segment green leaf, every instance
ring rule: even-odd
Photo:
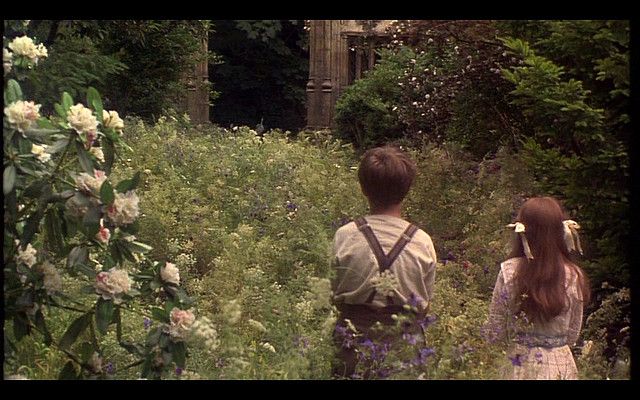
[[[74,365],[72,361],[68,361],[64,366],[60,372],[58,378],[60,380],[73,380],[77,379],[77,376],[76,371]]]
[[[86,247],[82,246],[75,246],[70,252],[67,258],[67,268],[73,268],[76,264],[81,264],[85,265],[88,264],[89,258],[89,251]]]
[[[81,273],[86,276],[91,280],[95,280],[97,273],[94,268],[84,264],[77,264],[74,266],[74,270]],[[95,292],[95,288],[93,286],[89,286],[88,294],[89,293],[93,293]]]
[[[35,326],[43,332],[44,340],[44,344],[48,346],[50,346],[52,342],[52,337],[46,325],[46,323],[43,315],[41,310],[39,308],[35,315]]]
[[[140,178],[140,172],[138,171],[131,179],[120,181],[116,187],[116,190],[121,193],[124,193],[128,191],[132,190],[136,188],[139,182]]]
[[[60,117],[62,117],[66,122],[67,116],[67,112],[61,104],[57,103],[55,103],[54,106],[55,111],[57,112]]]
[[[65,111],[65,115],[66,117],[66,112],[73,106],[73,102],[74,102],[72,97],[67,91],[63,92],[61,102],[62,102],[62,106]]]
[[[78,352],[81,360],[86,363],[91,357],[96,350],[90,342],[84,342],[79,345],[79,347]]]
[[[70,138],[66,137],[56,141],[50,146],[48,147],[47,152],[51,154],[54,154],[64,149],[69,143],[69,139]]]
[[[69,349],[72,344],[76,341],[78,337],[90,324],[93,312],[90,312],[77,318],[69,327],[60,340],[59,345],[63,349]]]
[[[44,211],[41,207],[37,211],[30,215],[26,222],[23,232],[23,235],[20,241],[21,245],[25,245],[31,242],[32,239],[38,231],[42,219],[44,215]]]
[[[58,131],[60,131],[61,130],[48,119],[45,117],[41,117],[37,120],[37,124],[39,128],[50,129],[54,129]]]
[[[186,362],[186,346],[184,342],[174,342],[171,347],[171,351],[173,359],[177,366],[184,369]]]
[[[169,315],[164,309],[156,307],[155,307],[150,310],[154,319],[167,323],[170,323],[170,320]]]
[[[13,327],[14,335],[17,341],[20,341],[24,337],[30,335],[30,329],[26,315],[27,314],[21,313],[17,313],[13,319]]]
[[[112,300],[104,300],[103,298],[99,298],[96,304],[96,312],[95,314],[96,326],[99,332],[103,334],[103,335],[107,333],[108,327],[112,320],[114,309],[114,305]]]
[[[61,224],[63,220],[62,215],[54,207],[46,211],[44,224],[45,236],[45,242],[49,248],[53,250],[58,256],[64,256],[65,245],[64,244],[64,239]]]
[[[89,154],[84,147],[80,142],[76,141],[76,148],[79,159],[80,164],[83,170],[92,176],[94,175],[94,169],[93,162],[89,156]]]
[[[85,229],[87,238],[90,239],[94,239],[100,228],[100,219],[102,215],[101,207],[97,206],[93,206],[88,209],[83,218],[83,225]]]
[[[16,170],[14,164],[9,164],[11,165],[6,166],[3,173],[3,192],[5,196],[12,191],[14,187],[16,178]]]
[[[4,100],[5,106],[17,101],[23,99],[23,95],[19,84],[15,79],[11,79],[7,82],[7,86],[4,93]]]
[[[159,341],[161,334],[161,327],[157,327],[153,329],[152,329],[147,336],[145,343],[149,346],[155,346]]]
[[[136,343],[126,342],[122,342],[122,341],[118,344],[122,347],[129,353],[138,356],[142,356],[144,353],[144,348],[138,344]]]
[[[115,158],[115,151],[113,143],[111,140],[104,140],[102,145],[104,157],[105,157],[104,168],[106,174],[109,175],[111,174],[111,169],[113,165]]]
[[[114,312],[112,322],[116,324],[116,335],[118,342],[122,342],[122,331],[121,314],[120,307],[117,307]]]
[[[104,205],[110,205],[115,199],[113,188],[111,184],[108,180],[105,180],[101,186],[100,190],[100,194],[101,200]]]
[[[97,119],[99,123],[103,124],[103,104],[101,100],[99,92],[93,87],[89,87],[87,91],[87,104],[95,109]]]

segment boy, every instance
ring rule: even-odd
[[[404,304],[416,305],[419,312],[426,313],[432,295],[435,276],[436,254],[430,236],[401,217],[402,203],[414,181],[416,170],[415,163],[403,152],[396,147],[386,146],[367,150],[361,161],[358,175],[361,189],[370,206],[370,214],[338,228],[334,238],[333,255],[337,273],[332,285],[334,301],[341,315],[336,328],[335,341],[340,350],[338,356],[340,364],[333,373],[349,377],[355,372],[356,355],[351,345],[345,339],[345,319],[349,320],[364,337],[377,340],[387,339],[371,329],[377,321],[387,326],[396,324],[390,315],[402,312]]]

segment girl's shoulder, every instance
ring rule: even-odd
[[[514,257],[503,261],[500,265],[500,269],[502,273],[503,279],[505,283],[510,283],[514,279],[517,269],[519,268],[521,257]]]

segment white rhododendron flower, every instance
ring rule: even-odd
[[[101,148],[102,147],[91,147],[89,151],[96,159],[102,162],[105,162],[105,159],[103,151]]]
[[[106,128],[111,128],[118,132],[122,135],[122,131],[124,128],[124,121],[121,119],[116,111],[109,111],[103,110],[103,123]]]
[[[39,110],[41,105],[37,105],[32,101],[25,101],[19,100],[8,105],[4,109],[4,113],[9,123],[20,132],[23,133],[40,117]]]
[[[106,174],[100,170],[94,170],[94,177],[86,173],[81,173],[75,178],[76,186],[80,191],[89,194],[93,192],[95,194],[99,193],[101,186],[107,178]]]
[[[165,266],[161,267],[160,274],[163,281],[177,285],[179,285],[180,280],[179,271],[175,264],[166,262]]]
[[[51,157],[51,154],[46,152],[46,150],[48,146],[46,145],[40,145],[32,144],[32,146],[31,153],[35,155],[40,162],[45,163],[49,161]]]
[[[4,71],[5,75],[9,73],[11,71],[13,54],[5,48],[3,48],[3,63]]]
[[[23,251],[22,248],[19,244],[18,240],[14,241],[18,247],[17,252],[16,260],[24,264],[30,268],[37,262],[36,253],[37,255],[37,250],[29,243]]]
[[[82,104],[78,103],[78,104],[71,106],[68,112],[67,119],[71,127],[79,133],[85,133],[94,132],[97,130],[98,122],[96,118],[92,113],[91,109],[87,108]]]
[[[128,293],[131,288],[131,281],[127,272],[123,270],[119,270],[114,267],[107,272],[103,271],[97,274],[95,285],[96,292],[106,300],[113,300],[115,304],[119,304],[122,302],[121,295]]]
[[[49,295],[62,291],[62,279],[56,267],[48,261],[44,261],[38,270],[43,273],[44,277],[43,281],[44,287]]]
[[[135,221],[139,214],[139,206],[138,208],[139,199],[134,191],[129,191],[124,194],[118,192],[115,196],[115,199],[112,205],[108,208],[107,213],[110,220],[116,225],[120,226],[130,224]]]
[[[187,310],[182,310],[177,308],[173,308],[170,314],[170,325],[168,329],[169,334],[173,339],[180,340],[184,340],[187,336],[190,331],[195,320],[195,316],[191,311]]]
[[[45,46],[41,44],[37,45],[34,43],[32,39],[26,36],[22,36],[14,39],[8,46],[13,52],[17,56],[23,56],[28,58],[36,64],[40,58],[45,58],[48,56],[48,52]]]

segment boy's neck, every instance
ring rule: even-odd
[[[378,207],[370,204],[370,213],[373,215],[386,215],[395,217],[402,218],[401,214],[402,212],[402,203],[394,205],[387,207]]]

